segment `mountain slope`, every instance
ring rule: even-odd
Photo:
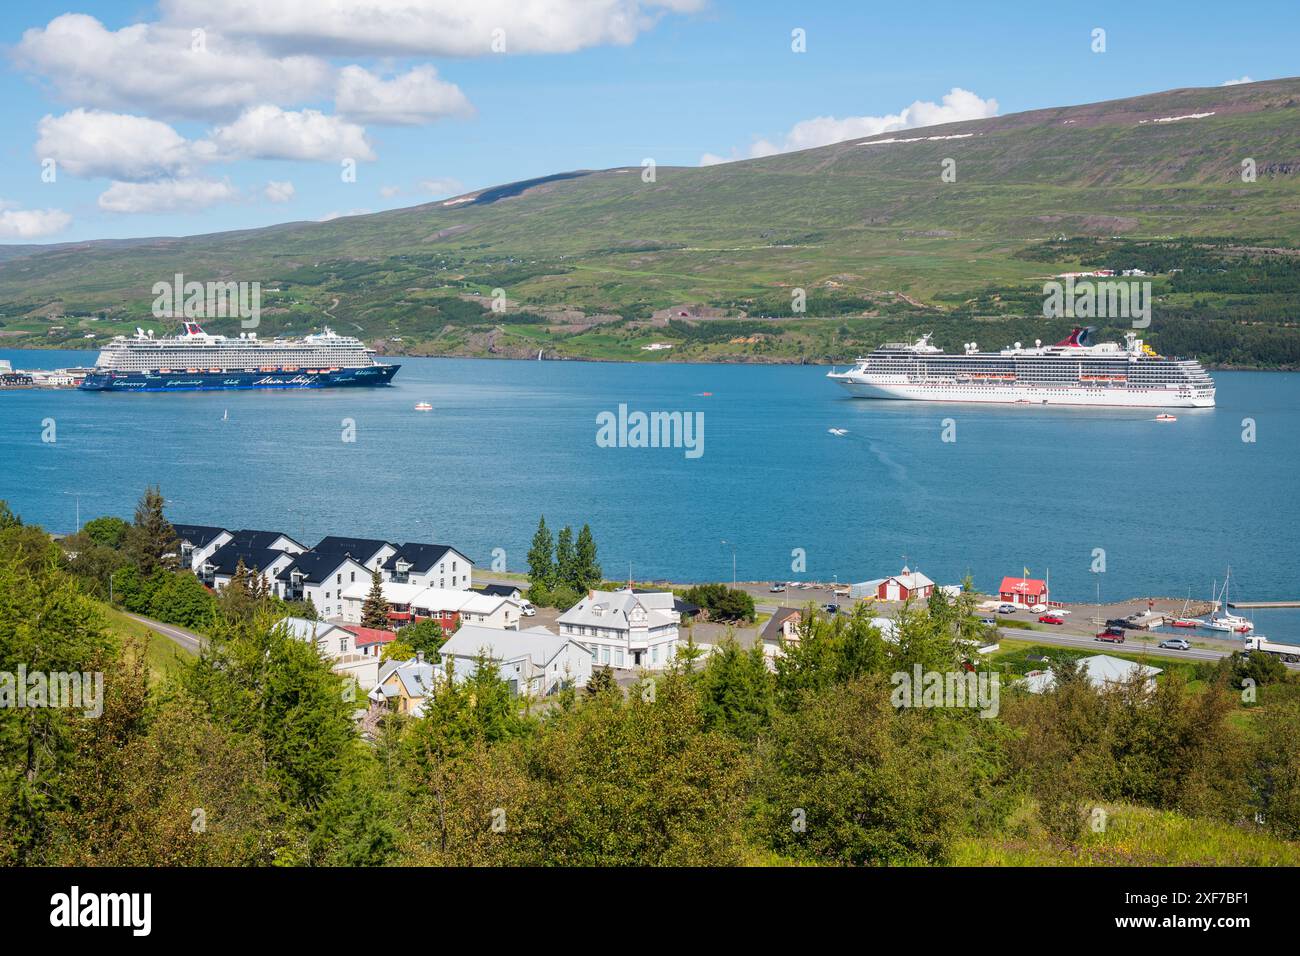
[[[557,354],[602,354],[597,340],[567,352],[602,313],[625,319],[610,357],[636,357],[638,341],[664,337],[669,307],[689,318],[789,314],[792,288],[808,289],[809,315],[877,317],[915,315],[930,323],[994,290],[1002,304],[1080,260],[1067,248],[1057,257],[1026,257],[1026,251],[1056,237],[1233,237],[1219,252],[1240,263],[1258,254],[1241,249],[1295,245],[1300,239],[1300,79],[1183,90],[893,133],[794,153],[704,168],[660,167],[649,184],[639,167],[567,173],[496,187],[452,200],[364,216],[196,237],[14,249],[0,265],[0,333],[37,334],[54,341],[86,334],[62,316],[102,310],[109,330],[150,320],[151,284],[181,270],[187,278],[262,281],[267,328],[299,330],[331,319],[400,348],[475,354],[553,348]],[[505,321],[454,296],[503,288],[512,302]],[[823,356],[834,335],[766,357],[789,359]],[[1268,301],[1254,318],[1284,324],[1291,300]],[[1242,160],[1256,163],[1257,181],[1242,182]],[[798,340],[798,331],[760,331],[749,334]],[[941,180],[945,159],[955,162],[955,182]],[[988,317],[1026,316],[993,304]],[[550,310],[540,324],[518,309]]]

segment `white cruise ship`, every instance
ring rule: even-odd
[[[186,321],[175,336],[160,337],[138,330],[134,337],[117,336],[102,348],[93,371],[84,378],[81,389],[100,391],[159,391],[276,388],[364,387],[388,384],[400,366],[376,363],[374,352],[353,336],[339,336],[330,330],[296,339],[259,340],[255,333],[243,333],[236,339],[206,333],[196,322]]]
[[[996,352],[981,352],[975,343],[969,343],[962,354],[947,354],[931,344],[928,333],[912,344],[884,344],[846,371],[827,373],[853,395],[864,398],[1007,404],[1172,407],[1212,407],[1215,403],[1215,384],[1198,361],[1159,356],[1133,332],[1126,333],[1126,343],[1090,343],[1090,329],[1075,328],[1067,338],[1053,345],[1015,346]]]

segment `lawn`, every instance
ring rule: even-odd
[[[193,655],[172,641],[159,634],[120,611],[107,605],[100,605],[108,631],[125,643],[132,637],[145,641],[145,654],[151,683],[156,684],[177,673],[187,660],[191,659]]]

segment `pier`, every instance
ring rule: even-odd
[[[1283,601],[1241,602],[1229,602],[1228,607],[1235,609],[1250,609],[1283,608],[1300,607],[1300,600],[1285,600]]]

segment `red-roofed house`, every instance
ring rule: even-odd
[[[383,646],[396,638],[396,633],[392,631],[363,627],[359,625],[341,625],[348,631],[355,635],[355,642],[358,653],[369,656],[379,656],[382,652]]]
[[[1004,602],[1023,605],[1046,604],[1048,597],[1048,589],[1045,581],[1037,579],[1017,578],[1008,576],[1003,578],[999,588],[999,597]]]

